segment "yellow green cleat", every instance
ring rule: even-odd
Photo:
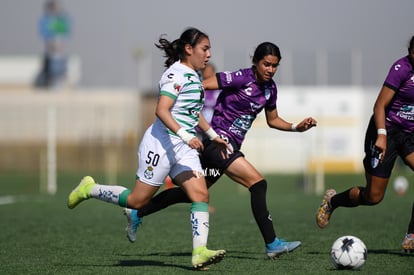
[[[72,209],[76,207],[81,202],[90,198],[89,194],[91,189],[95,183],[94,179],[90,176],[85,176],[80,182],[79,184],[69,195],[67,203],[68,208]]]
[[[206,269],[206,266],[220,262],[224,257],[226,255],[226,251],[224,250],[208,250],[206,246],[202,246],[193,250],[192,255],[192,265],[195,269],[202,270]]]

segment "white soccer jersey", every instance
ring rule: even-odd
[[[190,133],[196,135],[195,127],[198,125],[199,120],[199,116],[204,104],[204,90],[199,75],[193,70],[177,61],[164,72],[159,83],[159,88],[160,90],[159,95],[165,95],[170,97],[176,101],[171,109],[171,113],[173,117],[178,123],[183,128]],[[170,134],[176,135],[174,133],[168,130]],[[157,121],[155,125],[160,126],[157,124],[161,121]]]
[[[179,137],[165,126],[160,119],[157,118],[154,124],[148,128],[142,140],[138,150],[138,155],[139,161],[136,176],[143,182],[153,186],[161,186],[165,180],[166,176],[169,175],[173,178],[186,171],[195,171],[202,175],[202,169],[197,150],[191,148]],[[159,83],[160,89],[159,94],[168,96],[175,100],[171,113],[180,126],[190,133],[196,135],[195,127],[199,124],[199,116],[204,104],[204,91],[198,74],[193,70],[186,66],[176,62],[165,71]]]

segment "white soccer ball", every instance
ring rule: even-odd
[[[332,262],[336,269],[357,269],[361,267],[365,262],[367,258],[367,249],[365,244],[357,237],[348,235],[349,236],[343,236],[337,239],[333,244],[331,250],[331,258]]]
[[[393,188],[396,193],[401,196],[405,194],[407,191],[409,184],[409,183],[406,177],[402,176],[397,176],[399,177],[396,177],[393,183]]]

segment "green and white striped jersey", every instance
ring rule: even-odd
[[[197,72],[177,61],[164,72],[159,83],[159,96],[164,95],[169,96],[176,101],[171,109],[171,113],[173,117],[178,123],[182,127],[189,133],[196,135],[195,127],[198,125],[199,119],[199,115],[204,105],[204,90],[199,76]],[[175,135],[173,132],[168,129],[168,133]]]

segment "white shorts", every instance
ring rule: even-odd
[[[178,137],[169,135],[165,129],[160,128],[155,125],[151,125],[145,132],[138,150],[138,166],[136,174],[140,181],[153,186],[160,186],[164,183],[168,174],[172,178],[173,178],[185,171],[194,171],[201,175],[203,171],[200,162],[198,151],[189,147],[185,142]]]

